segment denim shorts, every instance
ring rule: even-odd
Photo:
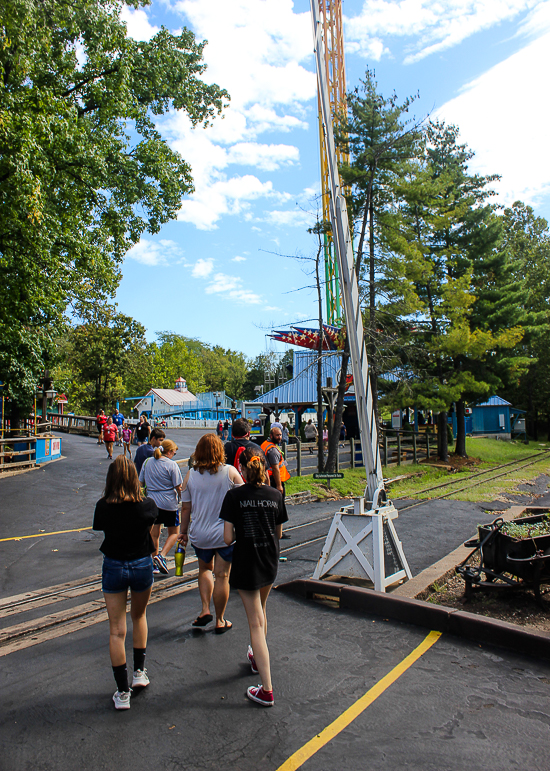
[[[146,557],[131,561],[121,561],[112,559],[104,556],[102,574],[102,591],[105,593],[118,593],[126,591],[129,587],[132,591],[139,592],[148,590],[153,584],[153,562],[151,556]]]
[[[232,562],[232,556],[234,547],[233,545],[214,549],[203,549],[193,545],[193,548],[197,557],[207,564],[210,563],[216,552],[225,562]]]

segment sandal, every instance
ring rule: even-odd
[[[193,623],[192,622],[192,626],[197,627],[203,627],[210,623],[213,619],[213,617],[210,613],[206,615],[197,617]]]
[[[224,626],[218,627],[217,625],[214,630],[215,634],[222,634],[232,629],[232,623],[225,619]]]

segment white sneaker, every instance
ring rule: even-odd
[[[117,710],[130,709],[130,692],[120,692],[117,690],[113,696],[113,701]]]
[[[134,671],[133,675],[132,688],[139,687],[145,687],[149,685],[150,681],[147,675],[147,670],[146,669]]]

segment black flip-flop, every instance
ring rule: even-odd
[[[197,627],[203,627],[210,623],[213,619],[213,617],[210,613],[206,615],[197,617],[193,623],[192,622],[192,626]]]
[[[225,620],[224,626],[220,627],[215,627],[214,632],[217,634],[222,634],[232,629],[232,623],[227,620]]]

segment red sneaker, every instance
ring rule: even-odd
[[[255,660],[252,647],[249,644],[247,652],[247,658],[249,663],[251,667],[252,673],[256,674],[259,673]]]
[[[249,687],[246,692],[247,696],[250,700],[254,701],[265,707],[270,707],[274,705],[274,699],[272,690],[269,692],[264,690],[263,686],[259,685],[256,687]]]

